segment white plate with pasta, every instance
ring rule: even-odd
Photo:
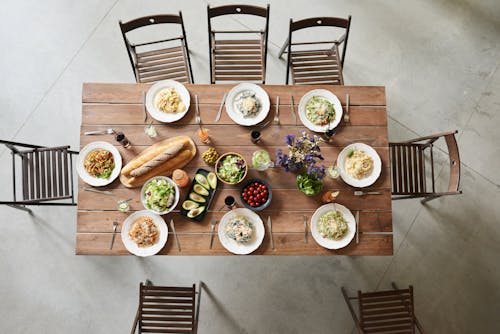
[[[263,222],[259,216],[254,212],[245,208],[238,208],[230,211],[223,216],[220,222],[218,230],[218,236],[221,243],[228,251],[234,254],[243,255],[249,254],[255,251],[261,244],[264,238],[265,230]]]
[[[310,227],[312,236],[319,245],[328,249],[339,249],[348,245],[354,237],[356,233],[356,224],[355,219],[350,210],[341,204],[335,203],[328,203],[318,208],[312,216]]]
[[[96,187],[105,186],[111,183],[119,176],[122,165],[122,159],[120,153],[112,144],[101,141],[96,141],[88,144],[81,150],[78,156],[77,167],[78,174],[83,181],[88,184]]]
[[[322,89],[315,89],[306,93],[300,100],[298,110],[300,120],[309,130],[316,132],[324,132],[335,128],[341,121],[343,112],[341,103],[335,94],[328,90]]]
[[[236,123],[243,126],[253,126],[265,120],[270,110],[270,101],[269,96],[263,88],[253,83],[240,83],[232,88],[228,93],[226,100],[226,111],[230,118]]]
[[[121,239],[126,249],[133,254],[141,257],[145,257],[157,254],[166,244],[168,237],[168,227],[162,217],[147,210],[143,210],[132,213],[123,223],[121,230]]]
[[[148,113],[156,120],[162,122],[169,123],[177,121],[184,117],[188,111],[190,106],[190,94],[183,84],[173,80],[164,80],[156,83],[147,91],[145,102]]]
[[[379,178],[381,171],[382,165],[380,157],[376,151],[369,145],[362,143],[353,143],[344,148],[340,153],[337,160],[337,166],[340,172],[341,178],[348,184],[352,186],[361,188],[370,186]]]

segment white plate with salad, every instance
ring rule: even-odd
[[[350,210],[341,204],[335,203],[328,203],[318,208],[312,216],[310,227],[312,236],[319,245],[328,249],[339,249],[348,245],[354,237],[356,233],[356,224],[355,219]]]
[[[188,111],[190,106],[190,94],[183,84],[173,80],[163,80],[153,84],[146,94],[145,105],[148,112],[152,117],[158,121],[168,123],[174,122],[184,117]]]
[[[258,85],[251,83],[240,83],[231,89],[228,93],[226,100],[226,111],[230,118],[236,123],[240,125],[247,126],[255,125],[263,121],[268,115],[270,108],[270,100],[266,91]]]
[[[133,254],[139,256],[144,257],[157,254],[166,244],[168,237],[168,227],[162,217],[147,210],[143,210],[132,213],[123,223],[121,230],[121,239],[126,249]]]
[[[180,193],[178,186],[170,178],[163,176],[157,176],[148,180],[143,186],[141,190],[141,199],[144,207],[154,213],[161,215],[169,213],[175,208],[179,201]]]
[[[299,117],[302,123],[310,130],[316,132],[325,132],[328,130],[334,129],[340,122],[342,118],[342,106],[339,99],[330,91],[323,89],[315,89],[305,94],[301,99],[299,105]]]
[[[119,176],[122,166],[122,159],[120,154],[116,147],[109,143],[102,141],[96,141],[88,144],[81,150],[78,156],[77,169],[78,174],[84,182],[92,186],[98,187],[107,185],[111,183]]]
[[[381,173],[382,164],[379,154],[370,146],[363,143],[353,143],[344,148],[339,154],[337,161],[337,165],[340,175],[344,182],[354,187],[362,188],[372,185],[379,177]]]
[[[234,254],[243,255],[249,254],[255,251],[261,244],[264,238],[265,230],[262,219],[254,212],[245,208],[238,208],[230,211],[223,216],[220,222],[218,230],[218,236],[221,243],[228,251]]]

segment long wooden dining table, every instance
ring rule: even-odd
[[[250,168],[247,177],[265,179],[270,185],[274,194],[271,205],[259,214],[264,221],[271,215],[274,250],[271,245],[271,234],[267,225],[264,240],[253,255],[393,255],[393,237],[386,101],[385,88],[377,86],[349,86],[319,85],[309,86],[263,85],[270,98],[271,110],[266,120],[271,122],[264,127],[244,127],[235,124],[224,110],[218,123],[214,121],[223,97],[234,85],[223,84],[211,85],[197,84],[185,85],[191,96],[191,105],[186,115],[178,122],[167,124],[155,121],[150,116],[144,121],[145,113],[143,97],[152,84],[92,83],[83,83],[82,114],[80,141],[81,148],[93,141],[106,141],[118,147],[125,164],[144,149],[158,141],[178,135],[188,135],[195,141],[198,151],[194,159],[184,168],[192,178],[198,168],[212,169],[202,161],[201,154],[210,147],[201,143],[196,133],[198,126],[195,121],[195,95],[198,95],[202,126],[209,129],[212,142],[219,153],[239,152],[248,162],[256,149],[266,149],[272,158],[280,147],[286,150],[285,138],[287,134],[298,134],[302,131],[311,132],[301,124],[299,117],[294,117],[291,104],[292,95],[296,113],[301,97],[310,90],[323,88],[332,91],[340,100],[345,111],[346,94],[350,95],[350,119],[348,123],[341,121],[331,143],[321,143],[321,150],[327,166],[334,164],[340,151],[346,146],[355,142],[363,142],[373,147],[379,153],[382,163],[381,175],[373,185],[363,190],[380,191],[379,195],[354,196],[355,189],[339,179],[324,178],[324,189],[341,191],[335,202],[342,204],[354,212],[359,211],[359,244],[354,238],[347,247],[337,250],[325,249],[316,243],[310,232],[311,216],[321,204],[321,196],[307,197],[297,189],[296,176],[277,167],[261,171]],[[140,197],[140,187],[131,189],[123,186],[118,179],[108,186],[98,188],[109,191],[113,195],[97,193],[85,190],[88,186],[79,178],[76,237],[76,255],[129,255],[121,240],[120,234],[122,223],[131,212],[144,209]],[[193,222],[180,215],[179,208],[164,216],[166,221],[174,220],[176,233],[180,244],[180,251],[171,230],[165,247],[160,251],[159,255],[231,255],[219,242],[216,229],[212,248],[209,247],[211,235],[210,222],[214,219],[219,220],[228,211],[224,208],[224,198],[229,194],[239,200],[240,186],[231,186],[220,183],[209,211],[201,223]],[[131,148],[123,148],[112,135],[84,136],[85,131],[103,130],[109,128],[123,132],[131,142]],[[131,199],[129,214],[117,211],[117,200]],[[152,120],[159,135],[152,140],[145,134],[144,129]],[[263,139],[256,145],[250,139],[250,130],[259,128]],[[109,249],[115,221],[119,223],[113,248]],[[276,101],[280,96],[279,111],[279,124],[274,124]],[[304,225],[304,215],[309,223]],[[183,189],[181,200],[186,196]]]

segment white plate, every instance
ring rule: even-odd
[[[119,176],[122,166],[122,159],[120,154],[118,150],[112,144],[102,141],[96,141],[88,144],[81,150],[78,156],[77,169],[78,174],[83,181],[89,185],[98,187],[107,185],[111,183]],[[109,178],[105,179],[99,178],[92,176],[85,170],[84,165],[84,161],[86,156],[92,151],[99,149],[104,149],[112,153],[114,159],[115,167],[112,172]]]
[[[152,117],[158,121],[168,123],[174,122],[184,117],[184,115],[188,112],[190,105],[190,96],[189,92],[184,85],[176,81],[172,80],[164,80],[156,83],[149,89],[146,95],[146,108],[148,112]],[[176,113],[168,113],[158,110],[155,106],[156,95],[161,91],[168,87],[173,87],[180,96],[181,100],[185,104],[186,108],[184,112]]]
[[[230,118],[236,123],[240,125],[246,126],[250,126],[255,125],[263,121],[267,116],[269,112],[270,108],[270,102],[269,97],[266,91],[259,86],[255,84],[251,83],[241,83],[232,88],[228,93],[226,100],[226,111]],[[256,97],[259,101],[261,105],[261,109],[256,116],[252,117],[245,118],[237,109],[235,99],[241,92],[249,90],[255,92]]]
[[[165,222],[162,217],[158,215],[147,210],[143,210],[132,213],[123,223],[121,231],[121,235],[122,241],[127,250],[133,254],[139,256],[144,257],[154,255],[158,253],[165,245],[167,241],[168,237],[168,228]],[[128,233],[133,222],[141,217],[150,217],[153,221],[158,227],[159,231],[159,238],[156,244],[148,247],[138,247],[135,242],[130,239]]]
[[[145,209],[156,214],[163,215],[168,213],[175,209],[179,201],[180,195],[180,191],[178,186],[171,178],[163,176],[155,176],[146,181],[141,189],[141,201]],[[148,209],[145,202],[144,194],[144,190],[149,183],[153,180],[155,180],[156,179],[164,179],[169,183],[174,186],[175,191],[175,195],[174,202],[171,207],[164,211],[158,212],[151,209]]]
[[[348,184],[354,187],[360,187],[358,188],[366,187],[371,185],[377,180],[380,175],[381,171],[381,165],[382,165],[380,157],[376,151],[370,146],[366,144],[362,143],[353,143],[344,148],[340,153],[337,160],[337,166],[339,170],[341,178]],[[347,158],[347,154],[353,149],[362,150],[373,159],[374,165],[372,172],[369,176],[362,179],[357,179],[352,177],[346,172],[345,167],[345,163]]]
[[[336,127],[340,122],[342,118],[343,111],[342,106],[339,99],[331,92],[327,90],[323,89],[316,89],[310,91],[304,95],[301,99],[299,103],[299,117],[301,121],[306,127],[312,131],[317,132],[324,132],[328,130],[328,128],[332,129]],[[322,126],[316,125],[309,120],[306,115],[306,106],[308,102],[313,96],[319,96],[324,98],[333,103],[335,111],[335,119],[329,124]]]
[[[245,208],[236,208],[225,214],[221,219],[218,230],[218,236],[221,243],[230,253],[242,255],[249,254],[256,250],[261,244],[264,238],[265,232],[263,221],[261,219],[255,212]],[[239,243],[232,239],[226,236],[225,231],[226,226],[230,219],[236,215],[244,215],[252,222],[254,227],[253,236],[251,240],[245,243]]]
[[[310,226],[312,235],[316,242],[323,247],[330,249],[339,249],[344,247],[348,245],[354,237],[356,232],[356,224],[355,219],[350,210],[344,206],[340,204],[336,203],[330,203],[322,206],[317,209],[311,218],[311,222]],[[322,237],[319,232],[317,225],[320,217],[327,212],[332,210],[336,210],[342,213],[345,219],[348,223],[348,230],[345,236],[339,240],[334,240]]]

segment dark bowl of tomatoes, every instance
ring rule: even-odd
[[[240,193],[240,198],[244,206],[249,209],[256,211],[260,211],[266,208],[270,205],[272,198],[272,191],[268,183],[262,180],[258,179],[250,179],[244,183]]]

